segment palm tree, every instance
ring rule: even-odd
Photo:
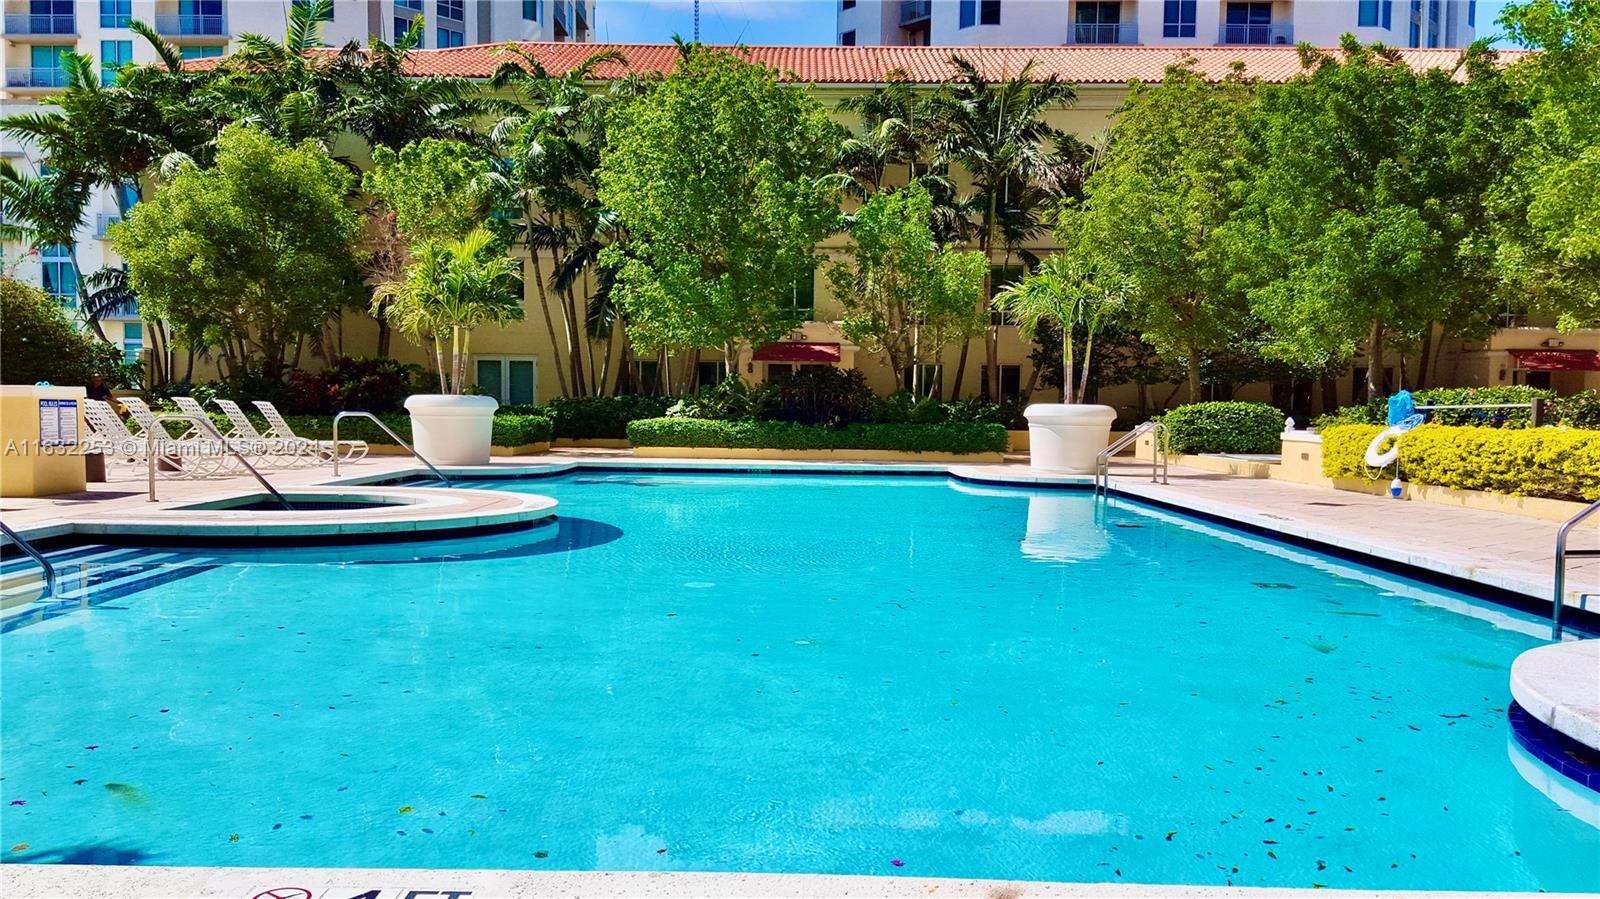
[[[290,4],[284,38],[281,42],[253,32],[238,36],[238,49],[220,64],[207,88],[208,100],[218,105],[231,121],[247,123],[291,145],[310,138],[330,149],[339,129],[338,111],[344,97],[334,76],[331,56],[311,52],[322,47],[321,23],[332,16],[332,0],[316,0]]]
[[[614,81],[607,91],[595,94],[586,87],[601,66],[625,64],[625,59],[617,50],[593,54],[563,75],[554,75],[533,55],[513,46],[503,50],[508,59],[500,64],[490,82],[495,89],[512,89],[518,101],[502,105],[503,114],[489,133],[509,161],[503,176],[507,192],[523,210],[518,232],[532,259],[536,289],[556,358],[558,379],[563,395],[602,394],[609,376],[615,330],[594,331],[589,325],[615,316],[589,315],[601,288],[608,286],[613,275],[599,264],[602,249],[623,237],[614,217],[595,197],[607,113],[613,104],[646,88],[643,80],[633,75]],[[553,289],[559,304],[562,339],[558,340],[549,297]],[[594,340],[602,332],[607,338],[605,361],[595,360]],[[546,251],[556,258],[555,268],[547,282],[540,255]],[[576,290],[580,284],[588,290],[588,300],[580,303]]]
[[[387,304],[374,304],[374,314],[384,313],[399,331],[416,341],[430,340],[434,349],[442,394],[463,394],[472,329],[485,324],[505,324],[522,318],[521,295],[515,263],[490,231],[480,227],[458,241],[425,244],[403,281],[386,285],[381,289]],[[447,334],[452,346],[447,368],[444,345]]]
[[[1073,87],[1052,76],[1036,77],[1037,61],[1030,59],[1014,77],[1002,82],[991,82],[975,65],[958,55],[950,57],[956,72],[933,101],[942,125],[935,142],[940,160],[959,164],[973,178],[982,220],[977,234],[979,249],[991,257],[996,242],[1005,239],[1000,227],[1006,216],[1015,219],[1030,196],[1028,188],[1052,163],[1047,148],[1060,134],[1043,119],[1046,111],[1075,101]],[[997,324],[990,327],[986,342],[989,395],[998,397]],[[958,397],[966,365],[968,345],[962,346],[952,393]],[[986,281],[985,295],[992,293],[992,284]]]
[[[342,48],[329,65],[326,74],[343,93],[334,114],[341,127],[363,138],[370,148],[382,146],[397,150],[406,145],[428,138],[454,139],[469,143],[482,143],[483,137],[474,120],[489,110],[487,104],[476,96],[475,86],[465,78],[437,76],[422,78],[407,75],[412,51],[421,45],[424,31],[422,17],[416,17],[409,31],[391,44],[373,36],[365,49],[353,41]]]
[[[997,294],[995,303],[1015,317],[1024,333],[1032,337],[1043,324],[1050,323],[1060,327],[1062,338],[1063,403],[1086,402],[1094,341],[1102,325],[1123,306],[1133,290],[1131,279],[1117,272],[1095,271],[1067,254],[1057,254],[1045,260],[1019,282],[1008,286]],[[1076,361],[1075,348],[1080,332],[1083,336],[1083,351],[1081,364]]]
[[[92,182],[81,174],[62,169],[52,169],[37,177],[19,172],[9,160],[0,160],[0,240],[19,241],[36,250],[55,245],[65,247],[73,273],[78,307],[83,308],[84,285],[77,255],[77,233],[84,220],[84,212],[90,196]],[[98,337],[109,343],[97,319],[85,319]]]

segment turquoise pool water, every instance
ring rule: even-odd
[[[0,858],[159,864],[766,871],[1394,889],[1600,889],[1600,832],[1518,775],[1506,720],[1508,664],[1539,640],[1537,622],[1463,596],[1137,506],[1101,510],[1085,494],[987,489],[935,479],[617,473],[480,484],[559,498],[561,524],[526,533],[422,546],[178,553],[185,577],[0,633]]]

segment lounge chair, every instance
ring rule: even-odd
[[[91,432],[84,442],[85,450],[129,462],[142,463],[148,459],[153,434],[158,473],[165,477],[202,477],[218,473],[227,466],[229,460],[223,446],[213,439],[203,440],[188,440],[172,438],[143,401],[134,398],[121,401],[144,431],[137,435],[132,433],[114,409],[104,401],[89,399],[82,401],[85,414]]]
[[[287,439],[261,434],[235,401],[218,398],[212,401],[227,416],[231,429],[226,435],[230,441],[234,441],[258,448],[259,453],[270,463],[288,467],[317,463],[322,456],[318,448],[313,442],[299,438]]]
[[[299,440],[314,444],[321,455],[326,459],[331,461],[333,454],[338,452],[340,462],[352,462],[364,458],[368,452],[368,445],[362,440],[340,440],[336,446],[332,440],[311,440],[299,437],[292,429],[284,417],[271,402],[258,400],[253,403],[269,423],[269,436],[286,440]]]

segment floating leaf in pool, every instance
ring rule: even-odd
[[[1171,842],[1172,841],[1177,831],[1172,831],[1166,833],[1165,840]]]
[[[903,867],[904,865],[903,860],[897,858],[895,859],[891,859],[890,864],[896,867]]]
[[[12,852],[21,852],[26,850],[29,848],[29,844],[25,843],[19,843],[10,848]]]
[[[534,857],[542,859],[548,857],[548,851],[540,850],[533,853]]]
[[[1262,589],[1296,589],[1295,585],[1285,583],[1273,582],[1252,582],[1252,585]]]
[[[409,806],[403,806],[398,809],[400,814],[406,814],[410,813],[415,810],[413,807],[408,805]]]
[[[26,804],[25,800],[14,800],[9,804],[12,806],[23,806]]]
[[[87,750],[93,751],[99,749],[98,744],[94,744],[92,745],[88,745],[84,747]]]
[[[87,782],[86,779],[78,779],[73,782],[75,786],[76,785],[81,785]]]
[[[1336,650],[1337,646],[1318,640],[1306,640],[1306,645],[1322,654],[1328,654]]]
[[[230,835],[228,839],[229,841],[234,843],[239,842],[241,838],[239,834],[235,833]]]
[[[478,800],[485,800],[487,797],[483,794],[472,794],[471,798]]]

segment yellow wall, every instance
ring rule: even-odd
[[[86,392],[82,387],[43,387],[0,385],[0,497],[31,497],[80,492],[85,489],[86,475],[85,462],[79,445],[46,447],[42,445],[40,432],[41,400],[77,400],[76,433],[80,444],[85,434],[81,404]]]

